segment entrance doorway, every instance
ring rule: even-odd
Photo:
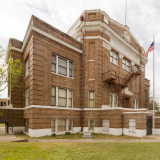
[[[0,123],[0,135],[3,135],[8,133],[8,123]]]
[[[152,116],[147,116],[146,129],[147,135],[148,135],[152,134]]]

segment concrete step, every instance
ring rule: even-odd
[[[92,138],[92,137],[91,133],[83,133],[82,139],[83,138]]]

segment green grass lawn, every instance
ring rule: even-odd
[[[107,160],[130,160],[134,159],[139,160],[159,160],[160,158],[160,143],[108,143],[102,142],[104,143],[74,143],[70,142],[64,143],[55,143],[47,142],[49,143],[35,142],[22,142],[18,143],[12,142],[14,143],[0,143],[0,159],[3,160],[41,160],[45,159],[50,160]]]
[[[125,135],[117,136],[104,134],[92,133],[92,139],[141,139],[141,138],[129,136],[123,136]],[[84,134],[81,133],[74,133],[76,134],[64,135],[49,136],[37,137],[35,138],[37,139],[82,139],[82,135]],[[32,138],[29,136],[24,134],[20,134],[18,135],[14,135],[19,138],[30,139],[35,139],[34,137]]]
[[[5,124],[4,123],[0,123],[0,127],[5,127]]]

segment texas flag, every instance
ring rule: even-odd
[[[146,52],[144,56],[147,57],[148,56],[148,52],[152,51],[154,47],[154,43],[152,41],[152,43]]]

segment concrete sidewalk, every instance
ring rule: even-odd
[[[8,142],[21,141],[27,141],[25,139],[19,138],[18,138],[12,134],[2,134],[4,135],[0,135],[0,142]]]
[[[139,139],[35,139],[37,138],[33,139],[26,139],[18,138],[13,135],[1,135],[0,138],[0,142],[84,142],[88,143],[105,142],[126,142],[130,143],[139,142],[160,142],[160,136],[158,135],[155,136],[155,138],[154,140],[152,135],[144,137],[145,138]]]

